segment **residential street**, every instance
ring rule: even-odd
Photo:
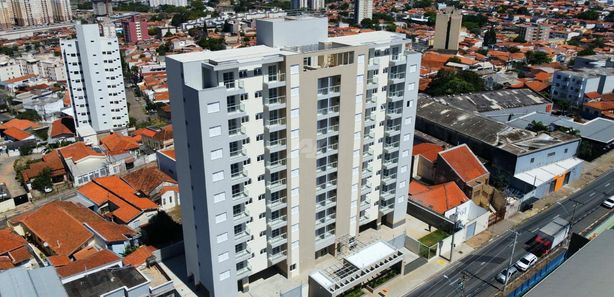
[[[597,220],[601,218],[610,211],[600,206],[601,202],[608,196],[614,194],[614,171],[609,171],[563,201],[538,214],[515,228],[504,233],[487,245],[449,267],[415,290],[409,293],[406,297],[430,297],[461,296],[460,281],[464,272],[468,277],[464,284],[464,296],[490,296],[502,289],[502,285],[493,278],[508,265],[514,238],[514,231],[518,232],[518,240],[514,252],[513,263],[527,253],[524,249],[525,243],[533,237],[538,229],[546,225],[557,215],[570,220],[574,210],[574,205],[577,201],[574,217],[573,232],[581,232]]]

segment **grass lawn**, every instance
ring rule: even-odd
[[[445,232],[440,230],[437,230],[419,239],[419,241],[423,244],[428,247],[430,247],[435,244],[448,237],[450,235]]]

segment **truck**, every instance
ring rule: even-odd
[[[570,223],[566,220],[558,216],[556,216],[552,221],[543,227],[538,230],[536,235],[533,239],[529,250],[538,257],[548,253],[555,248],[561,244],[567,237],[569,233],[570,229]]]

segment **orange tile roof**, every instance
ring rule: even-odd
[[[0,229],[0,255],[5,255],[12,251],[16,250],[26,245],[27,245],[27,241],[23,238],[17,234],[12,232],[10,229]]]
[[[32,136],[32,135],[26,132],[14,127],[9,127],[3,131],[4,135],[9,137],[18,141],[21,141],[26,139]]]
[[[132,266],[137,267],[143,264],[144,264],[147,259],[148,258],[152,256],[152,252],[156,250],[155,248],[151,246],[144,245],[139,247],[134,251],[128,255],[123,259],[123,264],[127,266]]]
[[[131,137],[127,136],[117,133],[113,133],[105,137],[100,140],[102,145],[106,148],[109,154],[113,155],[122,154],[139,148],[139,144]]]
[[[174,149],[167,149],[159,152],[174,160],[176,160],[176,154]]]
[[[12,262],[12,261],[9,256],[0,256],[0,270],[7,270],[15,267]]]
[[[10,120],[5,123],[0,125],[0,130],[5,129],[7,129],[11,127],[16,128],[23,131],[23,130],[40,128],[42,126],[39,124],[26,119],[19,119],[15,118]]]
[[[52,266],[57,267],[63,266],[68,264],[71,263],[70,257],[69,259],[68,256],[62,255],[53,255],[48,257],[47,258],[47,259],[50,263]]]
[[[131,237],[136,236],[136,232],[127,226],[118,224],[104,220],[96,221],[88,222],[87,225],[89,226],[99,235],[107,242],[122,242],[127,240]]]
[[[411,180],[409,190],[410,199],[419,203],[427,207],[440,214],[445,214],[445,212],[456,207],[469,200],[462,190],[458,186],[455,182],[451,181],[446,183],[429,186],[422,184],[419,181]]]
[[[134,131],[133,134],[134,135],[146,136],[151,137],[155,136],[156,132],[156,131],[153,130],[148,128],[141,128]]]
[[[163,183],[167,183],[178,184],[175,180],[159,169],[155,167],[143,167],[124,176],[122,179],[134,189],[142,192],[148,195]]]
[[[30,163],[28,168],[22,171],[22,176],[24,181],[27,182],[32,178],[37,176],[46,168],[50,168],[53,177],[61,176],[66,174],[66,169],[65,171],[64,165],[57,152],[57,150],[53,150],[43,156],[42,160],[38,162]]]
[[[600,93],[595,91],[596,92],[588,92],[584,94],[584,96],[590,99],[596,99],[600,97],[601,95]]]
[[[82,142],[77,142],[68,146],[58,149],[61,156],[66,159],[72,159],[73,162],[77,163],[81,160],[90,156],[104,156],[104,154],[95,151],[91,148]]]
[[[529,81],[524,84],[528,87],[528,88],[538,93],[543,91],[549,87],[550,85],[550,84],[538,81]]]
[[[73,256],[75,259],[76,260],[81,260],[86,258],[94,254],[99,251],[94,247],[92,246],[85,248],[75,253]]]
[[[141,198],[135,195],[135,190],[126,183],[116,176],[109,176],[95,179],[94,182],[103,187],[114,194],[120,197],[132,205],[142,210],[157,209],[158,207],[154,202],[146,198]]]
[[[614,110],[614,101],[594,101],[590,102],[584,103],[584,106],[598,110],[603,111],[605,111]]]
[[[68,118],[64,118],[53,121],[51,127],[50,135],[52,138],[56,138],[61,136],[65,136],[70,137],[75,136],[75,131],[71,129],[71,127],[67,126],[71,124],[66,122],[69,121],[73,121],[72,117],[66,117]],[[71,126],[74,128],[74,122]]]
[[[23,81],[37,76],[34,74],[28,74],[23,76],[17,77],[3,81],[6,83],[14,83]]]
[[[40,208],[11,219],[12,222],[21,223],[43,242],[48,244],[48,247],[56,254],[70,256],[94,236],[76,219],[70,213],[70,207],[80,207],[70,202],[59,201],[55,201],[44,205]]]
[[[154,101],[165,101],[169,100],[169,92],[167,91],[163,91],[165,92],[158,92],[154,93]]]
[[[113,264],[120,261],[120,257],[108,250],[104,249],[83,259],[72,262],[64,266],[56,267],[56,271],[61,278],[65,278],[90,270],[95,269],[99,267]]]
[[[465,143],[461,145],[457,146],[439,153],[440,158],[448,164],[465,183],[473,180],[488,173],[486,169],[483,165]]]
[[[443,151],[443,147],[442,146],[431,143],[421,143],[413,146],[412,155],[421,155],[428,160],[432,162],[435,162],[437,158],[439,152]]]
[[[535,79],[539,80],[543,82],[549,81],[551,78],[551,74],[547,72],[540,72],[535,75]]]
[[[14,264],[22,263],[23,262],[31,258],[32,258],[32,256],[29,251],[27,246],[24,245],[8,253],[10,258],[12,259]]]

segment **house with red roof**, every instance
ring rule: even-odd
[[[26,240],[9,229],[0,229],[0,270],[10,269],[18,266],[27,268],[31,268],[33,256],[32,256],[30,248]]]
[[[105,148],[107,155],[115,155],[130,154],[135,156],[139,154],[138,153],[140,146],[132,137],[124,135],[120,133],[111,133],[110,135],[106,136],[100,140],[102,147]]]
[[[69,178],[72,182],[74,187],[80,186],[90,181],[95,178],[113,175],[126,170],[126,163],[124,159],[111,158],[100,150],[96,150],[82,142],[77,142],[70,145],[57,149],[57,150],[65,165]]]
[[[109,249],[118,254],[123,253],[126,247],[137,244],[137,233],[127,226],[108,221],[81,204],[68,201],[53,201],[33,210],[9,219],[8,224],[18,234],[25,237],[47,256],[59,256],[66,257],[70,260],[76,259],[74,255],[83,249],[95,246],[101,249]]]
[[[21,141],[35,139],[33,132],[38,129],[43,128],[40,124],[24,119],[20,119],[14,118],[0,125],[0,133],[6,140],[13,141]]]
[[[413,162],[412,177],[415,178],[425,179],[430,181],[434,180],[434,166],[436,161],[438,157],[439,152],[443,151],[443,146],[431,143],[421,143],[413,146],[412,152],[413,158]]]
[[[465,194],[476,202],[483,201],[486,206],[489,200],[492,189],[488,184],[490,173],[466,144],[462,144],[438,153],[438,157],[435,169],[435,180],[439,183],[443,182],[454,181]]]
[[[116,176],[109,176],[97,178],[87,183],[78,189],[77,193],[77,197],[87,202],[95,212],[112,220],[117,223],[124,224],[132,228],[137,229],[141,226],[148,223],[151,218],[158,212],[159,206],[144,195],[141,194],[120,178]]]
[[[433,185],[428,185],[418,181],[412,180],[409,186],[408,214],[409,214],[423,221],[429,225],[450,233],[454,226],[453,221],[458,222],[455,231],[455,242],[462,242],[487,229],[490,212],[469,199],[456,183],[452,181]]]
[[[51,178],[53,183],[56,184],[62,183],[68,180],[67,172],[65,168],[64,164],[57,150],[54,150],[42,156],[40,160],[29,163],[27,168],[22,171],[22,179],[27,189],[31,190],[31,182],[38,176],[42,173],[45,168],[49,168],[51,171]]]
[[[176,162],[176,157],[174,149],[168,149],[164,150],[158,150],[156,153],[158,167],[160,170],[176,180],[177,179]]]
[[[153,201],[159,205],[161,209],[168,210],[180,205],[179,189],[177,181],[156,167],[144,167],[129,173],[122,177],[122,180],[132,187],[136,192],[148,197]]]
[[[49,137],[50,135],[49,141],[53,143],[60,142],[75,142],[76,131],[75,128],[74,119],[68,115],[67,117],[63,117],[52,122],[51,127],[49,133]]]
[[[116,254],[108,250],[104,249],[84,258],[67,263],[66,265],[56,266],[56,270],[63,284],[79,279],[91,274],[113,267],[123,267],[122,259]]]
[[[605,101],[602,100],[598,101],[592,101],[584,103],[582,109],[582,117],[586,119],[591,120],[596,118],[601,117],[614,120],[614,101]]]
[[[172,125],[168,125],[163,127],[156,131],[154,136],[142,135],[142,141],[144,145],[155,151],[172,147],[174,143],[173,132]]]

